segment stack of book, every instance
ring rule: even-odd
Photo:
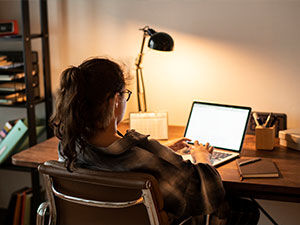
[[[26,87],[25,82],[25,77],[24,66],[23,53],[20,51],[7,51],[5,52],[0,52],[0,104],[7,105],[11,105],[24,102],[26,101],[26,96],[25,91]],[[36,98],[39,97],[39,88],[38,61],[38,57],[37,52],[32,52],[32,60],[33,66],[32,74],[33,81],[34,95]]]
[[[12,193],[9,204],[8,209],[8,213],[6,219],[6,223],[12,225],[30,225],[31,199],[32,201],[32,189],[27,187],[20,189]]]
[[[296,129],[290,129],[279,131],[279,144],[283,146],[297,150],[300,150],[300,128]]]

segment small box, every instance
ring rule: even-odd
[[[158,139],[168,139],[168,127],[167,112],[140,112],[136,113],[130,113],[130,129],[134,129],[138,132],[146,135],[150,135],[151,138]]]
[[[258,126],[255,128],[256,144],[256,149],[269,150],[273,150],[275,143],[275,126],[271,127],[268,127]]]
[[[6,21],[0,20],[0,36],[13,35],[14,35],[18,34],[19,30],[18,32],[18,24],[16,20],[8,20]]]

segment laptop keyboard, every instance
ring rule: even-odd
[[[210,160],[212,164],[216,162],[220,161],[225,158],[231,155],[230,153],[221,152],[217,151],[213,151],[212,156],[211,154],[211,158]]]

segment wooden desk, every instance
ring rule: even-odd
[[[255,137],[252,135],[246,135],[242,152],[242,156],[245,156],[271,158],[276,164],[280,171],[280,178],[265,178],[247,179],[240,181],[235,161],[233,161],[218,168],[220,174],[227,192],[246,197],[250,197],[260,199],[266,199],[283,201],[300,202],[300,152],[285,148],[277,145],[273,151],[259,151],[255,149]],[[12,163],[16,165],[34,168],[36,168],[39,164],[49,160],[57,160],[58,156],[57,151],[58,139],[54,137],[48,140],[12,156]],[[169,126],[169,140],[183,136],[184,131],[184,127],[180,126]],[[128,124],[123,124],[118,128],[123,134],[128,127]]]

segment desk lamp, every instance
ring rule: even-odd
[[[136,72],[137,88],[138,108],[139,112],[146,112],[147,110],[144,82],[143,80],[142,69],[141,65],[143,56],[143,51],[145,43],[146,37],[150,36],[149,43],[148,41],[148,46],[149,48],[161,51],[172,51],[174,46],[174,42],[171,36],[166,33],[162,32],[158,32],[148,27],[150,26],[145,26],[145,27],[138,30],[144,31],[143,32],[143,38],[141,47],[140,52],[136,60]]]

